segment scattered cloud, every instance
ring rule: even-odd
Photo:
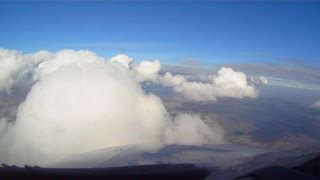
[[[208,76],[209,80],[209,83],[197,82],[189,82],[184,76],[178,75],[172,75],[171,73],[167,72],[164,76],[160,78],[160,81],[164,86],[173,87],[175,92],[182,94],[186,99],[199,102],[216,101],[218,97],[223,97],[242,98],[247,97],[254,98],[258,96],[258,92],[253,85],[250,85],[247,80],[247,78],[245,74],[241,72],[236,72],[232,69],[223,67],[218,71],[218,76]]]
[[[186,144],[223,143],[223,130],[216,122],[215,126],[207,126],[205,121],[195,114],[182,113],[174,117],[169,115],[161,99],[153,94],[145,92],[140,85],[144,82],[149,82],[172,88],[175,92],[179,93],[188,100],[198,102],[216,101],[219,97],[242,98],[254,98],[258,96],[258,91],[245,73],[224,66],[216,71],[208,68],[205,74],[203,69],[198,68],[190,74],[180,74],[164,71],[170,69],[163,69],[159,60],[135,62],[124,53],[108,59],[103,58],[88,50],[81,50],[77,51],[69,49],[54,52],[42,51],[32,54],[23,54],[15,50],[0,49],[0,91],[8,91],[14,87],[18,87],[21,82],[27,81],[31,87],[26,98],[17,108],[14,120],[10,120],[0,112],[1,121],[0,126],[0,158],[2,162],[20,165],[25,164],[44,164],[64,158],[70,154],[79,153],[96,149],[118,145],[138,143],[182,143]],[[260,77],[258,82],[266,82],[264,78]],[[201,70],[199,74],[196,70]]]
[[[248,82],[257,85],[261,85],[278,86],[292,88],[297,88],[311,90],[320,90],[319,82],[320,76],[320,68],[314,67],[310,67],[300,66],[302,67],[294,66],[287,66],[279,64],[226,64],[219,67],[230,67],[236,71],[240,71],[246,74],[249,78]],[[172,66],[164,65],[160,72],[161,73],[169,72],[172,74],[178,74],[182,75],[187,79],[192,79],[197,81],[206,82],[208,79],[208,75],[220,69],[210,69],[198,67]]]
[[[1,119],[0,128],[1,132],[0,145],[0,162],[19,165],[28,164],[39,164],[43,165],[64,158],[69,155],[112,146],[137,143],[184,143],[188,144],[211,143],[223,143],[223,133],[220,127],[208,127],[197,114],[178,114],[175,118],[169,115],[160,98],[150,93],[146,93],[141,87],[140,81],[153,81],[160,76],[158,72],[161,66],[159,61],[143,61],[138,64],[133,64],[128,56],[117,56],[108,60],[98,56],[89,51],[62,50],[55,53],[43,52],[25,55],[15,51],[3,50],[11,55],[1,56],[1,62],[10,60],[12,65],[6,67],[16,66],[20,68],[10,68],[9,72],[4,75],[1,80],[2,85],[8,83],[7,79],[12,79],[15,83],[10,83],[10,87],[20,82],[15,80],[16,75],[26,68],[31,74],[28,80],[32,82],[32,86],[24,102],[19,105],[14,123],[8,123],[7,119]],[[218,80],[222,86],[229,86],[226,80]],[[26,61],[29,57],[33,60]],[[27,76],[24,72],[21,76]],[[24,65],[25,61],[29,65]]]
[[[193,67],[174,65],[162,65],[160,72],[161,73],[169,72],[173,74],[190,75],[196,75],[203,74],[208,75],[217,72],[220,68],[225,67],[230,67],[236,71],[240,71],[244,73],[249,77],[254,76],[276,77],[278,78],[298,81],[304,83],[320,83],[320,67],[292,66],[280,64],[268,63],[242,63],[240,64],[226,64],[218,65],[215,67],[210,68],[200,67]]]

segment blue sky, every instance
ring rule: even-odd
[[[66,48],[91,50],[102,56],[108,57],[120,53],[125,53],[138,59],[159,59],[165,63],[177,63],[182,60],[193,60],[200,61],[206,64],[271,62],[276,63],[303,63],[309,66],[320,66],[320,2],[213,2],[205,1],[201,2],[191,1],[184,2],[180,1],[174,2],[163,1],[159,2],[116,2],[112,1],[106,2],[74,2],[70,1],[64,2],[0,2],[0,47],[19,50],[25,52],[33,52],[44,49],[53,51]]]

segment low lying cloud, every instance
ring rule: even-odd
[[[32,87],[25,100],[20,104],[14,121],[9,123],[7,119],[1,119],[0,128],[1,132],[0,143],[0,162],[19,165],[28,164],[32,165],[37,164],[41,165],[57,161],[69,155],[112,146],[137,143],[173,143],[202,144],[223,143],[223,132],[217,123],[215,127],[207,126],[199,116],[194,114],[178,114],[175,118],[169,115],[160,98],[152,94],[146,93],[141,87],[140,81],[152,81],[156,82],[162,79],[158,72],[161,66],[159,61],[143,61],[137,64],[133,64],[131,59],[125,55],[117,56],[108,60],[98,56],[89,51],[62,50],[55,53],[43,51],[33,54],[25,55],[15,51],[2,49],[0,63],[11,65],[0,66],[0,73],[5,66],[11,68],[0,76],[1,89],[6,91],[20,82],[19,78],[32,82]],[[224,88],[234,92],[233,87],[240,87],[241,95],[236,97],[248,95],[241,88],[246,88],[246,83],[237,81],[246,77],[240,74],[234,76],[229,74],[232,70],[225,69],[213,81],[217,89]],[[238,79],[228,81],[229,77]]]

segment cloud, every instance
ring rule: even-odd
[[[0,138],[2,138],[2,136],[6,133],[9,123],[8,122],[9,120],[5,117],[1,117],[0,120]]]
[[[172,129],[169,129],[166,133],[167,142],[172,143],[190,144],[194,144],[195,141],[199,144],[204,144],[208,142],[223,142],[223,135],[222,137],[223,132],[222,128],[217,124],[215,124],[214,128],[213,126],[214,130],[210,127],[206,125],[202,119],[197,115],[185,114],[180,114],[174,119]]]
[[[196,67],[203,67],[204,65],[204,64],[196,60],[188,59],[184,60],[182,60],[178,61],[179,65],[183,66]]]
[[[89,51],[62,50],[55,53],[46,52],[41,58],[36,58],[25,65],[20,65],[25,57],[33,57],[38,54],[24,55],[15,51],[9,56],[19,67],[20,71],[30,67],[34,83],[24,102],[19,105],[15,120],[12,124],[4,123],[8,120],[1,120],[0,127],[1,132],[0,145],[0,162],[19,165],[27,164],[31,165],[38,164],[42,165],[60,160],[69,155],[112,146],[139,143],[178,143],[195,144],[204,143],[208,144],[217,143],[223,143],[223,134],[217,124],[217,128],[207,126],[198,115],[182,114],[172,118],[168,113],[160,98],[150,93],[146,93],[141,87],[140,81],[157,79],[159,70],[161,66],[159,61],[150,62],[144,61],[136,65],[125,64],[106,60]],[[14,79],[10,76],[20,72],[12,69],[12,73],[5,78]],[[1,61],[8,60],[2,57]]]
[[[122,54],[118,54],[120,55],[116,55],[116,56],[111,58],[110,61],[113,62],[115,61],[120,63],[127,68],[129,68],[130,63],[133,61],[133,58],[127,57],[129,56]]]
[[[320,109],[320,101],[317,101],[315,102],[314,103],[315,108]]]
[[[217,71],[217,69],[210,68],[206,68],[197,66],[198,67],[193,66],[189,66],[173,65],[166,65],[164,64],[160,70],[160,74],[165,74],[163,73],[169,72],[173,74],[188,75],[193,75],[204,74],[208,75],[209,74],[213,74],[211,73]]]
[[[142,61],[137,65],[132,67],[137,74],[137,78],[139,82],[148,81],[156,81],[158,77],[158,73],[161,68],[161,65],[159,60],[155,60],[157,61]]]
[[[263,76],[252,76],[251,79],[250,79],[252,83],[259,85],[264,85],[268,84],[269,81],[267,77]]]
[[[59,158],[60,154],[69,154],[118,145],[137,143],[151,143],[162,142],[161,136],[167,125],[166,120],[167,113],[160,99],[153,95],[146,95],[132,77],[131,73],[125,70],[123,66],[112,63],[106,64],[98,62],[81,67],[82,66],[70,65],[64,66],[52,73],[43,77],[34,85],[29,93],[25,102],[20,105],[16,121],[14,126],[8,133],[5,140],[15,143],[9,149],[10,163],[20,163],[21,159],[27,162],[39,163],[52,161]]]
[[[206,82],[189,82],[184,76],[178,75],[172,75],[171,73],[167,72],[164,76],[160,78],[160,81],[164,86],[173,87],[175,92],[180,93],[187,99],[192,101],[203,102],[212,101],[216,101],[218,97],[223,97],[242,98],[247,97],[254,98],[258,96],[258,92],[253,85],[248,84],[247,78],[245,74],[241,72],[236,72],[230,68],[222,67],[218,72],[217,76],[208,76],[209,82],[205,83]]]
[[[27,77],[29,73],[33,73],[35,66],[39,63],[45,59],[43,58],[50,56],[50,53],[46,51],[40,51],[34,54],[23,54],[15,50],[11,50],[0,48],[0,92],[3,91],[10,92],[13,87],[17,84],[22,82],[20,81],[27,81],[31,80]]]
[[[272,64],[274,63],[262,64],[256,64],[252,63],[254,64],[226,64],[222,66],[227,66],[232,68],[235,70],[244,72],[248,75],[250,76],[254,76],[261,75],[269,77],[275,77],[283,79],[293,80],[298,81],[304,83],[319,83],[320,81],[320,68],[318,67],[313,67],[290,65]]]
[[[97,62],[105,60],[104,59],[95,55],[96,54],[92,52],[87,50],[73,51],[75,50],[65,49],[67,50],[62,50],[57,52],[57,53],[52,54],[45,59],[45,61],[41,62],[37,67],[36,71],[34,75],[34,79],[37,79],[45,76],[56,71],[62,67],[71,64],[79,66],[86,66],[87,64]]]
[[[305,83],[293,80],[280,78],[272,77],[267,77],[268,79],[268,85],[271,86],[276,86],[290,88],[296,88],[303,89],[307,90],[320,91],[320,85],[315,83]]]

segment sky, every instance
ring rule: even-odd
[[[245,142],[258,147],[253,135],[268,138],[276,136],[278,140],[273,143],[275,147],[297,144],[299,148],[305,144],[317,142],[320,106],[320,2],[284,2],[170,1],[80,1],[16,1],[12,2],[0,0],[0,163],[19,165],[41,165],[48,164],[72,155],[102,148],[131,144],[151,144],[156,143],[175,144],[213,144]],[[233,134],[240,139],[228,140]]]
[[[201,62],[205,65],[211,65],[227,63],[260,63],[260,62],[314,66],[320,66],[320,2],[231,2],[189,1],[185,2],[181,1],[172,2],[164,1],[155,1],[151,2],[141,1],[130,2],[126,1],[117,2],[113,1],[81,2],[64,1],[54,2],[5,2],[0,2],[0,47],[11,49],[16,49],[25,53],[30,53],[44,49],[52,51],[69,48],[74,49],[86,49],[91,50],[102,56],[110,57],[120,53],[126,53],[137,60],[148,59],[160,59],[163,64],[178,64],[182,61],[189,60]]]

